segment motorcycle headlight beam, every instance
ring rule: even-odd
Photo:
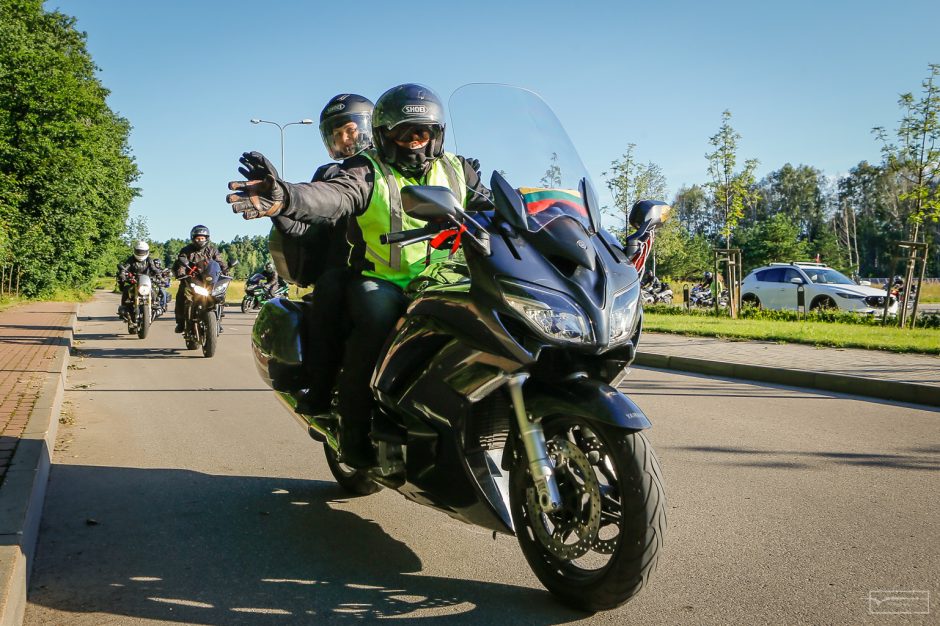
[[[195,293],[202,296],[209,296],[210,294],[208,289],[200,285],[192,284],[192,288]]]

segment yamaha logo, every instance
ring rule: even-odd
[[[427,107],[424,105],[407,105],[402,108],[403,113],[410,115],[413,114],[423,114],[427,113]]]

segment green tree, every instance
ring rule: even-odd
[[[106,104],[107,91],[95,76],[96,68],[85,47],[85,35],[75,29],[75,20],[57,11],[44,12],[41,0],[0,0],[0,215],[7,237],[0,243],[7,256],[22,268],[21,290],[28,297],[50,292],[59,287],[90,289],[96,277],[108,270],[115,257],[131,200],[139,191],[132,186],[139,174],[127,144],[130,127],[127,121],[114,113]]]
[[[712,194],[712,204],[717,215],[721,217],[721,235],[725,240],[726,247],[731,248],[733,231],[745,213],[745,209],[756,204],[758,197],[754,189],[755,184],[754,173],[759,162],[755,159],[747,160],[742,171],[735,171],[737,159],[737,142],[741,137],[730,125],[731,111],[725,110],[722,114],[722,124],[718,133],[710,138],[709,143],[714,147],[715,151],[705,155],[709,162],[708,172],[712,179],[708,186]]]
[[[676,221],[680,223],[689,236],[699,234],[708,237],[714,236],[717,232],[717,226],[709,207],[709,201],[705,189],[697,184],[690,187],[683,187],[677,192],[672,204]]]
[[[899,175],[903,182],[898,194],[898,200],[905,205],[906,217],[911,226],[911,238],[915,241],[925,233],[920,227],[926,222],[937,222],[940,218],[940,133],[940,85],[934,82],[940,75],[940,64],[930,64],[928,77],[922,82],[923,94],[919,100],[911,93],[902,94],[899,99],[899,105],[904,112],[896,133],[897,143],[892,143],[883,127],[874,127],[873,132],[881,142],[886,169]]]
[[[128,218],[122,238],[123,243],[127,246],[132,246],[138,241],[143,240],[150,241],[150,235],[148,222],[146,216],[138,215]]]
[[[679,280],[699,281],[704,271],[714,265],[712,248],[706,237],[701,234],[690,234],[678,219],[671,219],[657,231],[655,242],[657,274]]]
[[[738,243],[742,251],[742,259],[745,269],[749,269],[772,262],[804,260],[807,255],[807,244],[799,239],[799,225],[783,213],[778,213],[765,220],[758,221],[740,229]]]
[[[612,161],[611,168],[604,173],[607,186],[613,197],[613,207],[605,207],[609,213],[618,218],[618,225],[609,230],[623,237],[629,230],[628,218],[630,210],[637,201],[645,199],[664,199],[666,194],[666,180],[660,166],[654,163],[641,164],[636,161],[633,154],[636,145],[631,143],[621,158]]]
[[[557,153],[553,152],[551,157],[549,166],[540,181],[543,187],[551,189],[560,187],[562,183],[562,172],[558,162],[558,157]]]

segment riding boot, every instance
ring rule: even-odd
[[[340,423],[339,437],[340,459],[343,463],[356,469],[364,469],[375,466],[376,462],[375,451],[369,436],[370,430],[370,424],[352,423],[341,418]]]

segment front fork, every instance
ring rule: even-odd
[[[540,508],[545,512],[556,511],[561,505],[561,497],[554,474],[553,466],[548,457],[547,447],[544,432],[540,422],[531,420],[527,414],[525,407],[522,388],[530,374],[520,373],[510,377],[507,383],[516,419],[519,429],[530,471],[539,499]]]

